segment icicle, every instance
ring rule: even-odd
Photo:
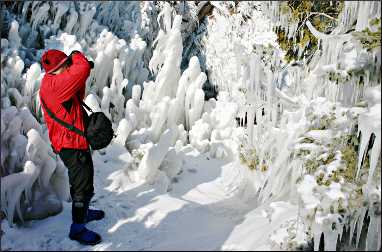
[[[26,81],[23,92],[23,95],[29,96],[31,98],[34,93],[38,87],[39,85],[38,80],[41,74],[41,69],[38,63],[33,63],[27,71],[26,76]]]
[[[314,251],[318,251],[319,250],[320,240],[322,233],[321,228],[319,228],[317,224],[313,224],[312,229],[313,237],[314,247]]]
[[[365,152],[371,136],[372,134],[372,130],[368,128],[361,128],[361,126],[363,125],[359,124],[358,133],[358,137],[360,132],[361,133],[362,133],[359,151],[358,154],[358,164],[356,176],[358,179],[361,166]]]
[[[344,225],[340,225],[338,222],[337,224],[339,227],[339,233],[338,240],[341,242],[344,232]]]
[[[349,240],[348,245],[351,246],[353,235],[354,237],[354,232],[356,225],[357,222],[359,218],[360,213],[357,211],[356,211],[350,220],[349,229],[349,233],[350,237]]]
[[[33,11],[31,17],[32,26],[32,30],[36,30],[37,26],[44,22],[46,22],[44,21],[50,17],[47,14],[50,8],[50,4],[48,3],[44,3],[43,5],[38,8],[38,12],[36,13],[34,12],[35,8],[33,6],[32,9]],[[36,3],[38,3],[37,1]]]
[[[112,96],[111,90],[107,86],[103,88],[103,95],[101,103],[101,109],[105,114],[107,117],[111,119],[110,106],[110,104]]]
[[[358,14],[357,21],[355,29],[357,31],[361,31],[367,27],[368,25],[369,20],[370,16],[370,12],[372,9],[370,8],[372,2],[364,1],[366,2],[360,1],[362,2],[359,2]]]
[[[381,124],[380,120],[381,116],[381,111],[380,104],[376,104],[370,108],[369,112],[359,115],[358,124],[359,122],[358,134],[362,132],[361,142],[359,150],[358,158],[358,162],[357,177],[359,177],[360,167],[361,169],[361,163],[365,154],[366,149],[368,145],[370,138],[373,133],[376,136],[374,145],[373,145],[371,153],[369,176],[368,181],[368,185],[370,185],[377,163],[378,159],[380,155],[381,141]]]
[[[57,5],[57,12],[55,13],[55,17],[52,27],[53,25],[53,29],[55,29],[57,31],[59,29],[61,21],[61,19],[66,13],[69,9],[69,4],[71,3],[63,2],[59,2]]]
[[[367,234],[366,243],[366,250],[369,251],[378,251],[381,247],[381,236],[380,238],[381,230],[381,219],[380,215],[376,216],[372,213],[368,216],[370,216],[370,221]]]
[[[132,98],[135,103],[138,107],[139,104],[139,101],[141,97],[141,86],[139,85],[134,85],[132,88]]]
[[[249,106],[248,108],[247,106],[247,128],[249,143],[249,147],[252,147],[253,145],[252,140],[253,142],[253,131],[254,127],[253,122],[254,122],[255,114],[254,108]]]
[[[9,43],[13,48],[17,49],[20,47],[21,43],[21,39],[19,35],[18,28],[19,30],[19,25],[17,21],[15,19],[13,22],[12,20],[11,27],[9,33],[8,39]]]
[[[360,212],[357,223],[356,238],[356,247],[358,247],[358,246],[360,239],[362,228],[364,224],[365,214],[366,216],[367,209],[363,207],[360,211]]]
[[[367,184],[368,186],[369,187],[372,181],[375,170],[377,166],[378,160],[380,155],[381,145],[381,135],[379,130],[375,136],[375,140],[371,151],[370,162],[370,166],[368,180]]]
[[[80,14],[80,24],[79,28],[78,33],[80,37],[84,36],[85,32],[89,29],[89,25],[90,25],[96,12],[96,8],[94,6]]]
[[[72,33],[73,28],[77,22],[78,16],[78,14],[75,9],[73,5],[70,8],[70,15],[65,28],[64,31],[70,34]]]
[[[338,232],[336,231],[329,230],[324,232],[324,250],[327,251],[336,251],[336,248],[338,236]]]
[[[112,79],[111,83],[110,88],[113,93],[118,93],[116,92],[122,91],[123,86],[122,88],[121,86],[121,90],[117,90],[117,87],[120,88],[120,84],[121,84],[123,80],[123,76],[120,62],[118,58],[116,58],[112,61],[114,62],[113,67],[113,72]]]

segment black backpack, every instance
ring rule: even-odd
[[[87,111],[83,111],[84,116],[85,132],[84,132],[77,128],[73,125],[66,122],[56,117],[54,113],[48,109],[46,105],[42,99],[41,100],[42,104],[47,112],[49,116],[61,125],[70,130],[80,135],[85,137],[88,141],[90,145],[93,150],[98,150],[104,148],[109,145],[113,137],[115,136],[113,131],[111,122],[103,112],[94,112],[83,102],[79,99],[80,103],[91,113],[89,117],[86,112]]]

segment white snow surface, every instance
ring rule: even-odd
[[[121,169],[129,158],[129,154],[120,150],[102,155],[97,152],[93,153],[95,172],[95,195],[92,201],[91,208],[99,208],[106,211],[105,219],[87,224],[87,227],[101,234],[103,238],[102,242],[94,247],[81,245],[68,239],[68,233],[71,222],[71,203],[64,202],[63,211],[58,215],[41,220],[27,222],[24,227],[11,228],[7,222],[3,221],[0,228],[4,231],[1,239],[2,249],[7,250],[162,250],[256,250],[269,249],[268,236],[277,229],[280,221],[297,217],[296,207],[286,202],[280,202],[274,203],[270,206],[262,205],[259,209],[252,190],[244,186],[250,187],[246,168],[239,165],[212,158],[207,154],[201,154],[189,146],[185,146],[181,151],[184,155],[183,172],[173,180],[172,190],[166,193],[161,193],[154,187],[145,183],[138,182],[129,184],[124,190],[119,190],[110,186],[113,182],[110,178],[112,173]],[[268,208],[272,209],[270,216],[263,216],[263,210]],[[245,190],[251,195],[252,197],[245,196]],[[117,144],[113,144],[114,150],[118,150]],[[28,242],[19,237],[28,237]]]

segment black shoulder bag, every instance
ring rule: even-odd
[[[93,150],[98,150],[104,148],[109,145],[113,137],[115,136],[113,131],[111,122],[103,112],[93,112],[90,107],[89,107],[83,102],[79,99],[80,103],[91,113],[89,117],[84,119],[85,127],[85,132],[77,128],[73,125],[66,122],[56,117],[54,113],[50,110],[48,108],[43,100],[41,99],[42,104],[50,117],[58,123],[68,129],[86,138],[90,145]]]

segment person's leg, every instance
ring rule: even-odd
[[[104,211],[101,210],[89,209],[90,202],[92,198],[94,195],[94,190],[93,186],[89,186],[85,193],[86,196],[85,201],[87,212],[86,222],[90,222],[90,221],[103,219],[105,215]],[[81,159],[88,164],[89,168],[89,180],[91,179],[93,181],[89,181],[89,182],[89,185],[93,185],[94,183],[94,168],[92,158],[90,151],[85,151],[81,153]]]
[[[90,202],[94,194],[94,189],[93,185],[94,181],[94,169],[93,165],[92,158],[89,151],[82,151],[82,150],[78,152],[78,156],[79,162],[83,168],[75,174],[72,175],[74,176],[73,180],[76,185],[76,192],[74,196],[74,201],[79,201],[84,203],[85,210],[87,211]],[[85,214],[85,222],[86,220],[86,215],[87,212]]]
[[[70,190],[72,198],[72,217],[73,223],[71,226],[69,237],[82,243],[89,244],[95,244],[101,241],[100,237],[97,233],[90,231],[85,228],[85,224],[87,220],[88,205],[94,193],[93,182],[94,171],[93,170],[93,165],[91,155],[87,155],[88,151],[69,149],[64,149],[60,152],[60,156],[68,170],[70,186]]]
[[[87,152],[82,150],[68,149],[63,149],[60,153],[61,158],[68,169],[71,196],[72,198],[72,216],[73,222],[78,223],[84,223],[86,220],[87,207],[94,193],[93,180],[94,175],[93,166],[92,160],[90,155],[87,155]]]

